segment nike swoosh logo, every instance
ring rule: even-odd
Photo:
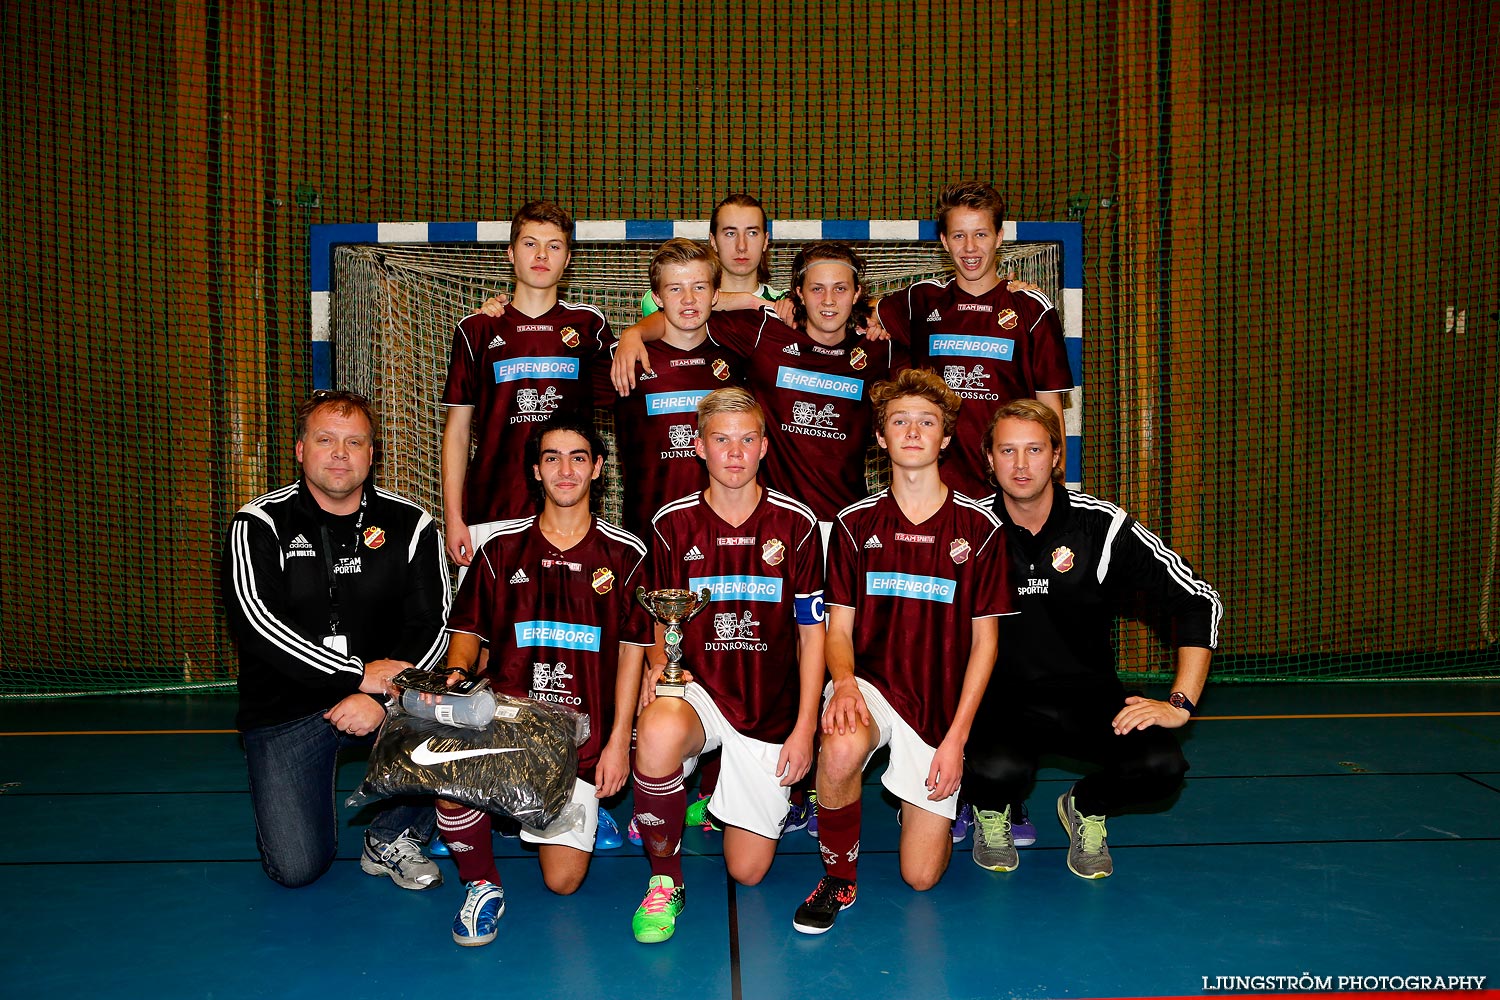
[[[410,757],[414,764],[426,766],[480,756],[519,752],[524,748],[483,748],[438,752],[430,750],[431,738],[411,751]]]

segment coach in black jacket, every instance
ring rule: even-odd
[[[240,652],[238,728],[243,732],[260,854],[268,876],[287,887],[306,886],[331,866],[338,845],[333,788],[337,749],[348,742],[368,739],[384,719],[383,699],[392,676],[408,666],[430,667],[443,661],[449,585],[442,544],[434,520],[416,504],[373,485],[369,478],[375,451],[374,415],[368,401],[355,393],[319,391],[298,407],[296,453],[303,477],[244,505],[231,523],[223,565],[225,606]],[[386,804],[367,831],[361,865],[366,873],[389,876],[404,888],[425,889],[442,883],[438,869],[417,847],[435,827],[431,800]]]
[[[1061,425],[1053,411],[1031,400],[1015,400],[996,411],[983,444],[1000,491],[993,498],[993,511],[1002,521],[1018,615],[1003,621],[999,657],[967,745],[963,795],[976,809],[975,863],[992,870],[1010,871],[1019,863],[1010,831],[1011,811],[1032,786],[1040,753],[1059,753],[1100,765],[1058,798],[1058,816],[1070,839],[1067,866],[1078,876],[1095,880],[1113,873],[1104,824],[1107,816],[1170,796],[1180,785],[1188,766],[1172,730],[1189,722],[1203,689],[1223,612],[1218,593],[1155,535],[1114,504],[1065,489],[1060,481]],[[1168,698],[1159,700],[1128,693],[1117,674],[1112,632],[1120,615],[1138,615],[1167,627],[1177,652],[1177,672]]]

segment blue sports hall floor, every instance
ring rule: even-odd
[[[822,938],[796,934],[790,916],[821,873],[814,839],[790,833],[766,882],[752,889],[727,884],[716,835],[691,830],[685,843],[688,902],[674,940],[654,947],[635,943],[628,927],[649,873],[638,847],[597,854],[581,892],[563,899],[545,891],[536,862],[515,840],[496,840],[509,903],[496,943],[480,949],[453,946],[448,927],[463,894],[451,862],[443,861],[447,885],[418,894],[359,870],[360,824],[346,812],[338,862],[314,887],[287,891],[268,881],[258,864],[232,694],[0,702],[0,900],[3,997],[607,997],[777,998],[802,996],[995,998],[1214,996],[1221,977],[1312,977],[1485,976],[1489,990],[1500,984],[1500,682],[1214,685],[1184,743],[1193,768],[1181,796],[1164,811],[1109,820],[1115,876],[1088,883],[1068,873],[1053,801],[1074,775],[1061,761],[1044,769],[1030,803],[1040,838],[1007,876],[977,869],[961,844],[941,885],[922,895],[905,888],[897,874],[895,817],[868,776],[859,902]],[[340,789],[356,786],[364,765],[350,758],[339,772]],[[612,808],[624,828],[628,797]]]

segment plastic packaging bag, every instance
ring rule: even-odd
[[[587,734],[587,717],[568,709],[537,701],[497,695],[496,719],[482,729],[452,727],[430,719],[423,719],[392,709],[372,749],[364,782],[349,803],[356,806],[367,799],[401,795],[434,795],[497,814],[509,816],[530,828],[546,828],[566,817],[577,772],[577,749],[581,732]]]

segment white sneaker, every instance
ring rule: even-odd
[[[420,846],[407,829],[403,831],[393,842],[383,843],[366,830],[360,868],[367,874],[388,876],[400,887],[413,890],[423,890],[440,886],[443,880],[439,867],[422,853]]]

